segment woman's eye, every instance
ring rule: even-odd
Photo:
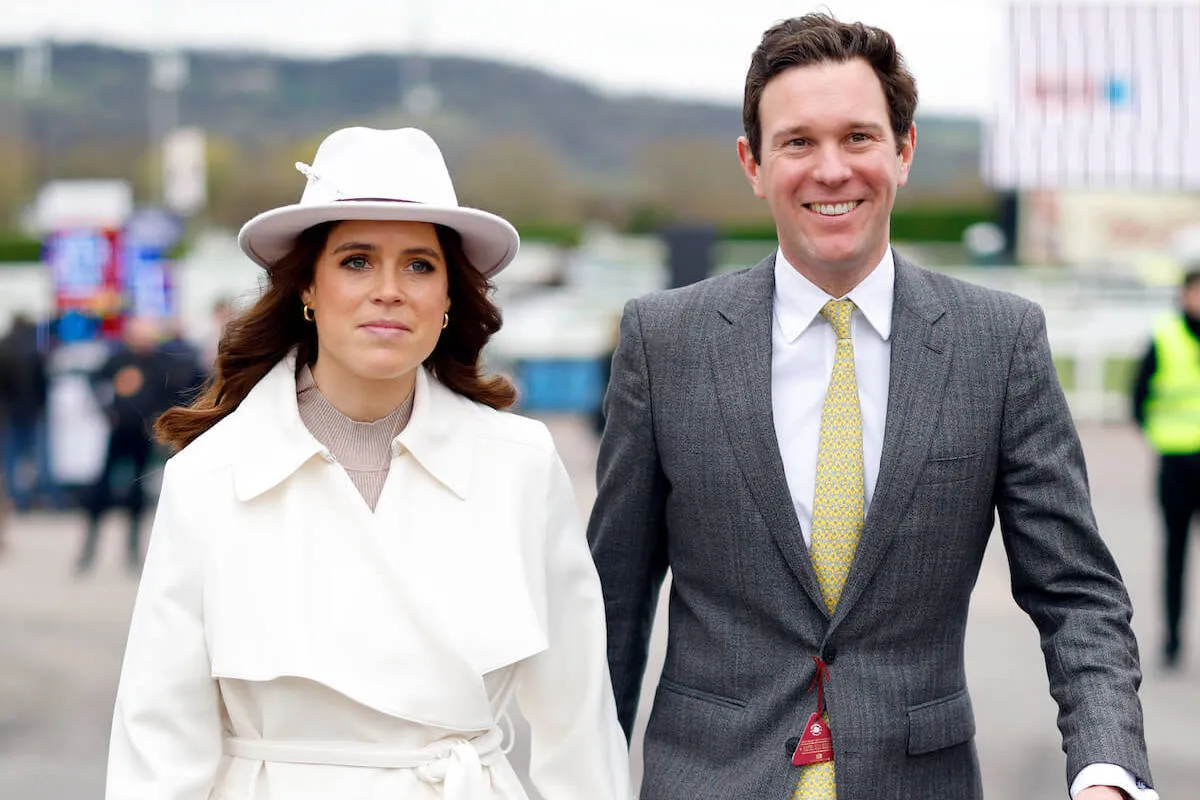
[[[370,266],[366,257],[361,255],[355,255],[346,258],[341,262],[342,266],[350,269],[357,270],[365,269]]]
[[[412,271],[421,273],[434,271],[434,266],[428,261],[421,259],[417,259],[410,263],[409,267]]]

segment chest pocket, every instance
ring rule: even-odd
[[[938,458],[931,459],[926,464],[923,470],[918,485],[929,485],[954,483],[968,480],[977,476],[982,464],[982,458],[977,452],[969,455]]]

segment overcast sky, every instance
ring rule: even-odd
[[[245,49],[327,56],[369,52],[399,52],[421,47],[430,52],[474,55],[533,65],[617,93],[641,92],[739,103],[748,59],[763,30],[779,18],[825,8],[844,20],[859,20],[888,29],[895,36],[917,78],[923,112],[991,115],[1003,43],[1003,18],[1009,0],[831,0],[822,4],[769,0],[0,0],[0,41],[15,42],[43,36],[66,41],[95,40],[153,47],[176,45]],[[1156,0],[1127,0],[1132,4],[1151,4]]]

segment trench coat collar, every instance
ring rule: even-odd
[[[278,486],[312,458],[333,458],[307,428],[300,417],[296,395],[296,355],[294,351],[278,363],[251,391],[232,416],[236,418],[238,447],[233,466],[235,490],[239,500],[248,501]],[[413,410],[409,423],[393,441],[393,457],[408,451],[421,467],[460,498],[465,499],[471,479],[474,445],[473,426],[476,419],[474,403],[440,384],[423,366],[417,372]]]
[[[446,387],[423,367],[417,371],[413,411],[409,423],[396,437],[392,452],[401,453],[407,450],[424,469],[461,499],[466,499],[472,476],[477,428],[481,413],[474,402]]]

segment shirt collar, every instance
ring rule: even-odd
[[[310,459],[319,455],[324,448],[301,421],[296,396],[296,365],[294,352],[279,362],[251,391],[233,415],[242,421],[239,437],[242,446],[234,462],[235,491],[240,500],[247,501],[279,485]],[[395,439],[394,453],[407,449],[418,463],[437,480],[461,498],[465,498],[470,484],[474,446],[472,402],[443,386],[423,368],[418,369],[413,410],[409,423]]]
[[[774,313],[786,341],[793,342],[812,324],[826,303],[834,298],[811,282],[791,265],[779,248],[776,253],[774,269],[775,276]],[[881,338],[886,341],[890,338],[894,297],[895,267],[893,252],[889,246],[876,268],[846,295]]]

